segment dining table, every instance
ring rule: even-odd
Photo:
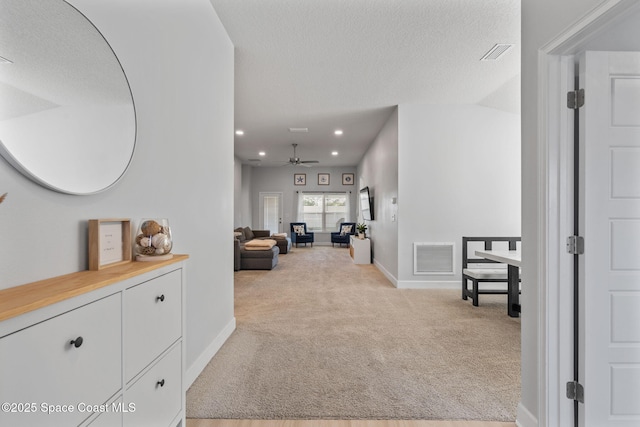
[[[520,277],[521,255],[520,250],[476,250],[474,255],[500,263],[507,264],[507,283],[508,287],[507,296],[507,312],[510,317],[519,317],[521,312],[520,298]]]

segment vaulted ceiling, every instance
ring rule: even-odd
[[[520,91],[520,0],[210,0],[235,46],[235,127],[245,135],[235,135],[235,154],[243,163],[266,166],[279,166],[293,155],[292,143],[298,143],[297,156],[304,160],[319,160],[318,166],[339,166],[356,165],[397,104],[410,103],[433,104],[479,104],[519,113]],[[482,57],[497,44],[513,44],[498,60],[481,61]],[[306,128],[309,132],[290,132],[290,128]],[[338,128],[344,132],[340,137],[333,134]]]

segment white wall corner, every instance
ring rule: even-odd
[[[518,405],[517,410],[516,425],[519,427],[538,427],[538,419],[532,414],[523,406],[522,401]]]
[[[189,388],[226,341],[234,331],[236,328],[236,320],[234,316],[231,321],[227,324],[214,340],[207,347],[186,371],[185,386],[185,391]]]
[[[398,287],[398,281],[396,277],[392,274],[380,263],[374,258],[373,261],[374,264],[397,289]]]

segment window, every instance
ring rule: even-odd
[[[338,230],[339,224],[346,221],[350,217],[349,197],[348,193],[300,193],[299,208],[299,220],[307,223],[307,227],[308,231],[327,232]]]

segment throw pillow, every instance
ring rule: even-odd
[[[297,235],[304,235],[304,226],[302,225],[294,225],[293,227],[294,233],[295,231]]]
[[[244,228],[244,233],[246,241],[247,240],[251,240],[255,238],[255,236],[253,232],[250,227],[248,227],[248,226]]]
[[[244,234],[244,229],[241,227],[234,229],[234,234],[236,237],[240,242],[244,242],[246,240]]]
[[[351,234],[352,226],[353,225],[343,225],[341,228],[341,230],[340,235],[343,236],[349,234]]]

